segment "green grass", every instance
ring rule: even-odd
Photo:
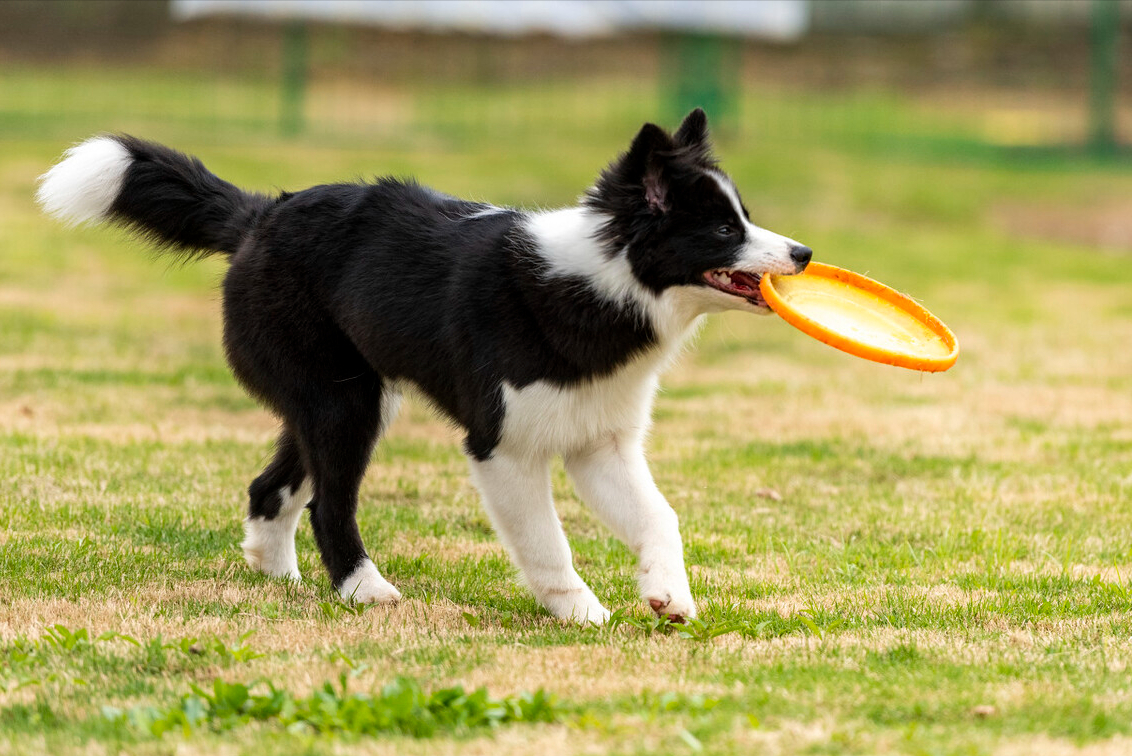
[[[85,74],[70,117],[36,134],[54,74],[22,70],[1,83],[0,227],[0,751],[13,752],[433,753],[1053,753],[1124,748],[1132,734],[1132,695],[1127,684],[1132,620],[1132,320],[1128,250],[1103,250],[1002,225],[1002,207],[1040,215],[1128,201],[1132,185],[1127,169],[1066,159],[1035,164],[863,147],[839,133],[815,140],[764,119],[724,136],[718,149],[759,223],[810,243],[819,259],[868,273],[917,297],[956,330],[964,351],[953,371],[928,377],[856,360],[820,345],[773,318],[717,317],[663,384],[649,451],[657,481],[679,513],[701,619],[680,629],[651,618],[638,603],[631,556],[578,503],[559,465],[553,483],[578,570],[617,614],[605,629],[568,627],[548,618],[519,583],[468,483],[458,435],[421,405],[409,405],[377,452],[362,492],[361,529],[381,569],[406,597],[398,608],[341,605],[328,587],[308,527],[299,529],[300,586],[251,573],[238,551],[245,486],[269,458],[275,422],[242,393],[223,364],[218,300],[222,260],[172,269],[114,230],[67,230],[39,216],[31,200],[36,175],[84,131],[137,127],[200,155],[219,175],[253,189],[291,188],[362,175],[411,172],[440,189],[485,200],[547,206],[569,203],[629,138],[645,97],[622,102],[619,86],[482,93],[434,88],[419,118],[460,109],[463,121],[370,144],[316,136],[285,142],[230,122],[265,97],[265,83],[232,84],[216,92],[187,79]],[[901,98],[796,98],[791,106],[817,120],[878,117],[920,137],[968,139],[973,128],[958,111],[935,118]],[[119,118],[98,94],[105,81],[149,95],[138,112]],[[591,134],[580,117],[553,129],[555,103],[585,101],[607,114]],[[204,105],[218,110],[199,138],[185,116]],[[518,117],[510,131],[493,131],[491,103]]]

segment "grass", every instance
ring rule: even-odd
[[[649,449],[655,476],[680,515],[701,619],[679,628],[651,618],[637,604],[631,556],[582,508],[557,466],[554,489],[581,573],[617,614],[605,629],[567,627],[547,617],[516,580],[466,477],[457,434],[418,403],[409,405],[376,455],[362,492],[361,529],[378,564],[406,597],[400,606],[368,608],[339,604],[326,583],[308,527],[299,530],[300,586],[266,579],[245,567],[238,548],[245,487],[269,456],[276,424],[235,386],[222,361],[217,289],[222,261],[171,269],[113,230],[66,230],[39,216],[31,201],[35,179],[88,122],[42,136],[19,130],[0,143],[0,748],[10,753],[336,753],[833,753],[948,754],[1122,752],[1132,736],[1132,695],[1127,684],[1132,616],[1132,317],[1128,250],[1027,234],[1019,216],[1128,202],[1132,173],[1085,162],[987,162],[732,134],[719,149],[759,223],[810,243],[820,260],[866,272],[919,298],[958,332],[964,354],[948,374],[924,376],[855,360],[806,338],[776,318],[717,317],[664,383]],[[632,134],[541,129],[522,138],[401,136],[390,146],[252,137],[237,128],[230,142],[157,126],[227,179],[254,189],[291,188],[358,175],[410,171],[439,189],[498,202],[553,205],[570,202]],[[177,80],[163,80],[154,113],[177,101]],[[19,72],[21,99],[38,96],[29,73]],[[96,112],[99,130],[128,126]],[[1011,207],[1009,229],[996,211]]]

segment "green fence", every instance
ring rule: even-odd
[[[124,41],[88,11],[77,24],[41,29],[38,44],[17,44],[0,32],[0,135],[78,139],[94,131],[135,131],[158,135],[187,132],[202,140],[276,137],[412,144],[562,136],[630,129],[646,119],[672,122],[690,106],[705,106],[719,130],[733,138],[966,155],[1078,152],[1116,159],[1132,140],[1132,113],[1119,7],[1115,0],[1094,0],[1093,24],[1066,28],[1026,28],[974,23],[943,35],[855,35],[819,33],[791,46],[700,35],[642,35],[586,41],[394,32],[360,28],[211,19],[177,24],[149,13],[149,26]]]

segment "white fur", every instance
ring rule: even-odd
[[[643,435],[649,427],[652,401],[658,384],[660,350],[655,350],[606,377],[563,387],[544,381],[537,381],[521,388],[503,383],[505,413],[498,449],[518,457],[544,458],[585,447],[597,439],[615,431]]]
[[[595,512],[640,558],[640,593],[659,613],[695,617],[695,607],[688,585],[676,515],[654,485],[642,452],[660,374],[670,363],[707,313],[735,307],[735,298],[705,286],[671,287],[658,296],[644,287],[634,275],[625,252],[610,256],[596,235],[604,219],[584,207],[531,215],[526,226],[552,278],[580,278],[602,300],[634,308],[653,328],[659,343],[608,376],[564,387],[543,380],[521,387],[503,384],[505,411],[499,443],[490,461],[472,463],[472,474],[496,530],[539,601],[559,618],[603,623],[609,615],[573,569],[569,549],[551,499],[547,460],[556,453],[563,454],[578,491]]]
[[[401,596],[400,592],[382,576],[371,560],[367,558],[346,579],[339,588],[339,592],[343,599],[356,601],[360,603],[391,603],[400,600]],[[383,434],[396,418],[403,400],[402,385],[392,381],[383,388],[380,400],[380,429]]]
[[[614,433],[640,437],[646,432],[658,379],[700,324],[702,314],[736,307],[742,300],[706,286],[671,287],[658,296],[644,287],[633,273],[625,252],[610,256],[596,236],[604,218],[587,209],[579,207],[531,215],[526,228],[536,242],[535,251],[544,260],[551,278],[581,278],[600,299],[636,308],[657,333],[658,344],[608,376],[587,381],[566,388],[541,380],[520,388],[504,383],[505,412],[500,447],[511,455],[541,457],[577,450]]]
[[[481,494],[486,510],[499,538],[520,570],[528,586],[542,605],[558,618],[581,623],[592,622],[602,625],[610,614],[574,570],[570,549],[553,505],[548,459],[516,458],[498,451],[487,461],[471,460],[471,477]]]
[[[359,603],[392,603],[400,600],[401,596],[400,592],[383,577],[370,559],[366,558],[359,565],[343,582],[338,589],[339,593],[343,599],[355,601]]]
[[[649,471],[640,438],[631,435],[614,435],[600,440],[586,449],[564,456],[566,469],[579,495],[601,520],[637,555],[639,562],[638,582],[641,596],[658,613],[694,617],[696,612],[686,573],[677,516],[656,486]]]
[[[671,363],[702,321],[698,315],[681,318],[674,314],[687,309],[679,300],[686,292],[670,291],[658,299],[657,313],[675,322],[666,324],[674,331],[677,321],[684,327],[672,337],[661,336],[658,344],[607,376],[588,380],[565,387],[546,381],[536,381],[520,388],[504,381],[503,390],[505,411],[499,444],[500,449],[515,456],[542,458],[583,448],[613,432],[643,438],[649,427],[653,399],[659,384],[659,376]]]
[[[652,315],[657,299],[656,295],[646,289],[633,274],[627,258],[624,254],[608,255],[597,235],[605,218],[583,207],[573,207],[564,209],[535,213],[528,217],[526,229],[537,242],[537,252],[549,266],[550,275],[556,277],[576,276],[585,278],[595,294],[607,301],[635,306],[644,315]]]
[[[683,344],[696,329],[701,315],[735,309],[764,314],[770,311],[746,300],[704,285],[670,287],[658,295],[644,287],[633,273],[626,252],[610,256],[596,235],[606,218],[584,207],[574,207],[532,214],[527,221],[526,229],[537,242],[536,251],[548,266],[550,277],[581,277],[598,297],[610,302],[632,307],[653,327],[664,349],[672,342]],[[790,240],[746,222],[733,189],[724,179],[721,186],[738,209],[739,219],[746,224],[749,243],[740,267],[753,272],[795,273],[794,262],[789,258]]]
[[[503,384],[505,411],[500,440],[489,461],[471,461],[472,476],[498,535],[538,600],[557,617],[580,622],[604,622],[609,614],[573,569],[569,547],[554,509],[548,467],[549,457],[562,453],[580,493],[597,514],[640,557],[640,594],[660,612],[694,617],[695,609],[688,586],[676,516],[653,483],[641,450],[659,377],[697,327],[703,313],[727,308],[704,286],[673,287],[658,296],[645,288],[632,273],[626,254],[609,255],[596,236],[603,219],[584,207],[531,215],[526,225],[552,278],[581,278],[598,298],[633,308],[653,327],[659,343],[609,375],[565,387],[541,380],[522,387]]]
[[[399,412],[403,399],[402,387],[396,383],[391,383],[386,385],[381,394],[380,401],[380,432],[385,433],[396,418]]]
[[[672,287],[658,295],[644,287],[633,273],[625,250],[611,256],[598,238],[598,233],[606,218],[582,206],[563,209],[532,214],[527,220],[526,229],[536,241],[536,252],[548,266],[548,276],[555,278],[573,277],[584,279],[592,292],[605,301],[632,308],[654,328],[664,349],[673,341],[681,343],[694,331],[700,314],[727,309],[719,306],[719,300],[710,293],[716,290],[704,286]]]
[[[754,225],[747,220],[737,193],[729,179],[715,171],[710,171],[710,175],[730,201],[738,219],[745,229],[747,241],[743,254],[735,266],[736,269],[759,274],[772,274],[791,275],[797,273],[797,266],[790,253],[793,249],[802,245],[788,238]],[[739,298],[724,294],[732,299],[738,300]]]
[[[504,208],[491,205],[487,205],[473,212],[463,216],[464,219],[471,220],[487,217],[508,211]]]
[[[128,150],[117,141],[108,137],[96,137],[70,148],[62,160],[41,177],[36,199],[47,213],[71,225],[98,221],[105,218],[121,189],[125,174],[132,160]]]
[[[295,533],[304,508],[312,500],[313,490],[310,478],[305,478],[293,495],[288,485],[280,489],[281,506],[275,518],[250,517],[245,520],[245,539],[242,546],[246,561],[253,567],[275,577],[284,577],[296,581],[301,580],[295,547]]]

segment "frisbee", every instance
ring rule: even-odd
[[[954,335],[945,324],[912,299],[872,279],[838,267],[819,263],[810,263],[801,275],[764,275],[760,282],[760,291],[768,306],[788,323],[814,338],[847,353],[873,361],[920,371],[937,372],[949,369],[958,357],[958,344]]]

